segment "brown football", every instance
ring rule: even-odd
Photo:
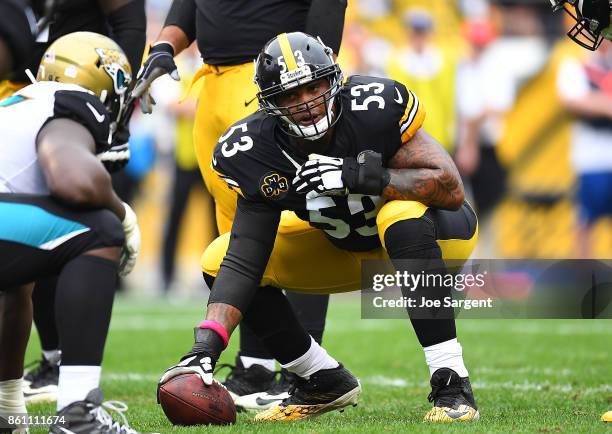
[[[215,381],[211,386],[206,386],[198,375],[194,373],[187,373],[172,378],[159,387],[159,400],[166,417],[175,425],[223,425],[236,423],[236,408],[228,391],[219,383]]]

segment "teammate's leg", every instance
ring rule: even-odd
[[[456,245],[447,242],[444,247],[448,250],[446,258],[467,259],[478,230],[475,215],[467,203],[459,211],[447,211],[430,209],[420,203],[403,201],[394,201],[386,204],[379,213],[377,220],[382,241],[396,269],[413,274],[433,275],[446,272],[441,240],[453,240]],[[418,299],[439,300],[441,307],[433,312],[430,308],[416,307],[409,307],[408,312],[415,332],[424,350],[425,356],[430,372],[430,382],[433,390],[430,398],[434,403],[434,408],[427,413],[425,419],[429,421],[444,422],[474,420],[479,417],[462,354],[462,348],[457,339],[453,308],[444,306],[443,299],[451,296],[451,289],[442,285],[434,286],[422,286],[403,295]]]

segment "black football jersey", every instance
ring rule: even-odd
[[[232,125],[219,140],[214,153],[212,166],[227,185],[249,201],[264,202],[275,208],[294,211],[301,219],[309,221],[312,226],[323,230],[331,242],[340,248],[353,251],[365,251],[380,247],[376,224],[376,217],[384,202],[383,197],[352,194],[345,196],[322,196],[307,201],[304,194],[297,193],[292,185],[297,169],[306,162],[305,158],[291,151],[287,136],[279,132],[277,120],[260,111]],[[408,141],[420,127],[424,119],[424,110],[417,97],[402,84],[390,79],[362,76],[353,76],[344,85],[337,97],[343,113],[334,127],[333,140],[325,154],[332,157],[355,157],[362,151],[371,150],[381,153],[384,165],[393,157],[403,142]]]

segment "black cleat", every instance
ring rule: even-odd
[[[359,380],[340,364],[337,368],[321,370],[311,375],[308,380],[296,376],[295,382],[289,391],[290,396],[277,405],[256,415],[255,421],[293,421],[315,416],[334,410],[339,410],[349,405],[356,405],[361,391]]]
[[[236,357],[236,365],[222,364],[217,366],[216,373],[220,369],[226,367],[232,368],[226,379],[222,383],[226,388],[232,397],[236,405],[239,406],[237,400],[243,396],[266,391],[273,384],[275,376],[275,372],[268,369],[258,364],[252,365],[245,369],[238,354]]]
[[[264,392],[260,392],[240,397],[236,400],[236,405],[248,410],[255,410],[259,411],[267,409],[275,405],[279,404],[285,399],[289,397],[289,391],[291,387],[295,382],[297,377],[283,368],[278,373],[280,376],[279,381],[273,383],[273,384],[269,389]]]
[[[24,376],[24,396],[27,404],[36,403],[53,402],[57,400],[59,373],[59,363],[50,362],[43,356],[41,360],[33,363],[37,365]]]
[[[118,401],[112,401],[102,402],[102,391],[97,388],[89,392],[84,401],[78,401],[69,405],[57,413],[57,423],[50,425],[49,434],[140,434],[135,430],[130,428],[124,413],[127,409],[127,405]],[[109,409],[120,416],[121,422],[115,421],[105,408]]]
[[[447,368],[440,368],[434,372],[430,381],[432,392],[428,395],[428,400],[434,403],[434,406],[425,416],[423,421],[447,423],[452,422],[475,421],[480,417],[470,384],[469,377],[461,378],[454,370]]]

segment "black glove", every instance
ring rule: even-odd
[[[350,193],[370,195],[380,195],[385,187],[387,186],[390,180],[390,175],[387,170],[383,167],[381,154],[370,150],[361,152],[356,158],[344,158],[342,168],[342,181]]]
[[[148,92],[150,86],[154,80],[163,75],[168,74],[176,81],[180,80],[178,70],[174,60],[174,48],[168,43],[162,42],[151,47],[147,58],[137,74],[137,81],[131,95],[136,98],[140,98],[140,108],[143,113],[151,113],[155,102]]]
[[[111,147],[107,150],[97,155],[97,157],[105,167],[109,173],[114,173],[124,168],[128,163],[130,159],[130,151],[128,142],[130,137],[129,128],[125,125],[119,123],[117,131],[113,134],[113,141]]]

